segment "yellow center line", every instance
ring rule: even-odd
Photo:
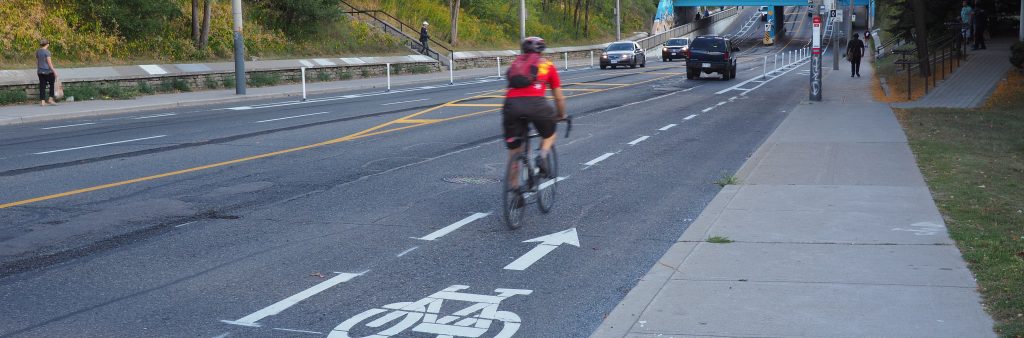
[[[448,104],[445,106],[450,107],[500,107],[504,105],[502,104],[496,103],[492,104],[488,103],[456,103],[458,104],[452,103],[454,104]]]
[[[2,204],[0,204],[0,209],[4,209],[44,201],[118,187],[175,176],[267,158],[359,139],[390,133],[407,129],[470,117],[498,111],[500,107],[441,119],[416,119],[414,118],[445,107],[458,107],[458,102],[478,98],[477,96],[467,98],[454,100],[381,124],[353,134],[321,142],[267,153],[168,172],[100,185]],[[589,92],[585,92],[568,97],[581,96],[624,87],[633,86],[663,79],[670,76],[656,78],[629,84],[619,84],[613,85],[607,84],[610,88]],[[394,128],[384,129],[395,125],[400,125]],[[578,83],[586,85],[590,83]]]

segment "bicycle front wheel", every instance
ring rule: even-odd
[[[525,191],[530,182],[529,167],[526,156],[521,154],[510,159],[508,163],[503,188],[503,213],[506,225],[511,229],[518,229],[521,225],[526,202],[525,201]]]
[[[558,167],[557,154],[553,145],[549,155],[548,153],[549,163],[549,173],[544,177],[539,177],[538,191],[537,192],[538,205],[542,213],[549,213],[555,201],[558,172]]]

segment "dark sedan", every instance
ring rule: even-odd
[[[605,69],[608,67],[616,68],[618,66],[628,66],[635,69],[638,66],[642,68],[646,66],[646,58],[643,49],[636,43],[632,41],[614,42],[608,46],[602,54],[600,62],[600,68]]]
[[[685,59],[687,52],[689,49],[689,39],[683,38],[674,38],[676,39],[671,39],[666,42],[662,50],[662,59],[666,62],[676,59]]]

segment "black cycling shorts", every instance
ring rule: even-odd
[[[506,98],[503,108],[503,125],[505,141],[507,148],[512,149],[518,148],[521,144],[522,140],[519,139],[528,127],[528,123],[532,123],[538,134],[543,138],[551,137],[556,131],[557,119],[556,112],[545,97],[524,97]]]

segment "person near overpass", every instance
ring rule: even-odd
[[[859,34],[855,33],[853,35],[853,39],[849,42],[846,54],[847,54],[847,58],[851,63],[851,77],[860,77],[859,73],[861,62],[861,58],[863,57],[864,53],[865,46],[862,40],[859,39]]]

